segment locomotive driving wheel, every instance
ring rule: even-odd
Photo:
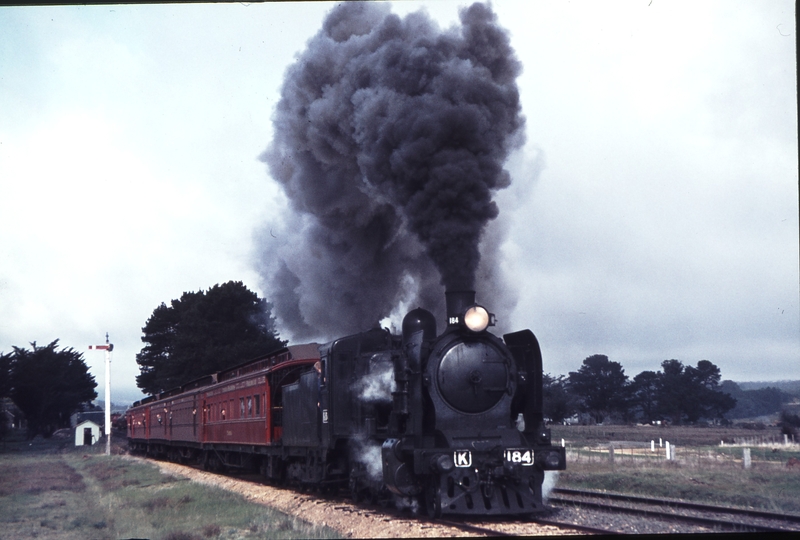
[[[441,518],[442,514],[442,502],[441,483],[438,475],[433,475],[430,480],[424,492],[425,504],[427,513],[430,518],[435,519]]]

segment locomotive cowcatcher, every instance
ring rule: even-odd
[[[542,491],[544,471],[566,469],[565,448],[553,446],[542,415],[542,359],[538,341],[529,329],[507,334],[501,339],[488,332],[495,316],[476,303],[474,291],[447,291],[447,326],[439,335],[434,315],[419,307],[405,315],[400,336],[378,328],[322,344],[294,345],[135,403],[127,413],[129,448],[135,452],[182,461],[201,462],[207,469],[241,468],[259,470],[269,481],[332,491],[348,488],[354,499],[391,500],[410,507],[422,503],[429,514],[527,515],[543,512]]]

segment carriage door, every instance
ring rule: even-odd
[[[201,423],[200,442],[206,442],[206,426],[210,419],[210,414],[204,393],[204,397],[202,401],[202,414]]]

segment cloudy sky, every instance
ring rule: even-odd
[[[541,341],[547,373],[562,374],[576,370],[587,355],[606,354],[632,376],[673,357],[691,365],[706,358],[721,367],[723,378],[743,381],[800,379],[800,308],[795,20],[793,1],[711,1],[543,2],[496,0],[492,5],[524,67],[518,82],[527,123],[525,147],[507,162],[513,185],[496,195],[502,216],[492,227],[506,232],[497,262],[516,286],[517,304],[512,313],[497,313],[506,328],[531,328]],[[113,343],[112,398],[137,399],[135,354],[141,349],[141,328],[155,307],[182,294],[237,279],[268,299],[255,265],[256,235],[281,224],[288,204],[258,157],[272,140],[271,120],[285,70],[316,32],[333,3],[305,3],[0,7],[0,352],[60,338],[61,345],[82,351],[103,393],[103,353],[85,350],[109,334]],[[392,10],[401,15],[424,8],[444,29],[457,22],[460,2],[440,1],[393,3]]]

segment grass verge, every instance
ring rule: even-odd
[[[739,429],[682,427],[659,428],[647,426],[553,426],[553,439],[558,444],[563,437],[567,449],[567,470],[559,473],[557,487],[604,490],[639,495],[683,499],[709,504],[731,505],[800,515],[800,468],[785,466],[792,457],[800,459],[799,446],[767,442],[753,445],[750,449],[752,463],[749,469],[743,467],[743,447],[727,445],[736,437],[781,441],[777,429],[767,430],[757,438],[749,435],[754,432]],[[678,444],[677,457],[670,461],[664,459],[665,450],[659,447],[659,438]],[[610,460],[608,447],[615,446],[615,458]],[[650,440],[655,440],[656,453],[650,451]]]
[[[708,504],[731,505],[800,515],[800,473],[788,474],[780,468],[755,468],[747,470],[724,467],[684,467],[677,465],[658,467],[649,467],[590,462],[568,463],[568,469],[559,474],[557,487],[603,490],[637,495],[683,499]]]
[[[336,531],[326,527],[317,527],[273,509],[246,501],[243,497],[217,488],[196,484],[184,479],[164,475],[154,466],[133,461],[121,456],[108,456],[66,448],[59,451],[23,451],[0,454],[0,539],[36,538],[48,540],[142,538],[158,540],[337,538],[342,536]]]

